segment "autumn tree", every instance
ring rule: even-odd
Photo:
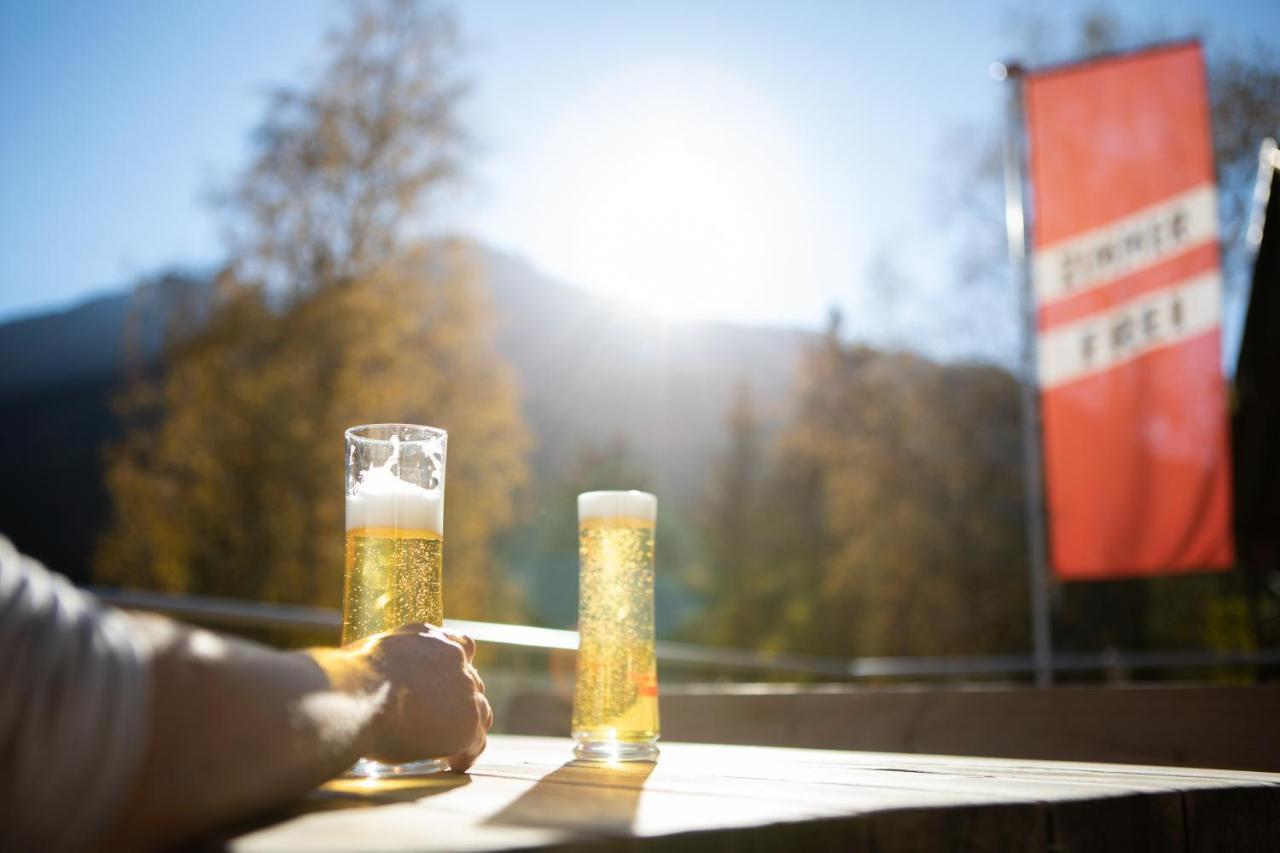
[[[282,90],[273,95],[256,135],[256,154],[225,200],[232,258],[209,293],[208,318],[193,332],[172,336],[164,351],[160,375],[138,381],[123,401],[130,431],[110,452],[107,480],[115,517],[95,556],[97,577],[116,583],[241,597],[337,605],[341,598],[343,513],[342,430],[355,423],[394,421],[428,423],[449,429],[446,597],[452,615],[491,618],[518,616],[518,600],[492,559],[492,540],[511,520],[513,491],[525,480],[527,439],[510,374],[492,346],[485,297],[472,251],[463,241],[419,237],[437,193],[459,174],[464,140],[456,113],[466,86],[454,75],[456,34],[449,15],[408,1],[354,5],[349,23],[329,38],[329,63],[311,88]]]
[[[908,353],[882,351],[842,342],[838,317],[804,361],[795,392],[793,417],[778,436],[766,492],[772,511],[761,544],[760,570],[742,576],[742,598],[755,611],[756,644],[764,648],[841,655],[980,653],[1020,649],[1027,639],[1026,566],[1021,534],[1022,495],[1018,463],[1017,385],[1005,371],[990,366],[938,364]]]
[[[450,13],[409,0],[353,3],[347,26],[328,35],[329,62],[311,88],[281,88],[272,93],[263,119],[253,134],[258,152],[234,186],[222,198],[236,272],[243,281],[266,285],[276,296],[305,295],[360,278],[395,255],[408,237],[420,232],[439,193],[459,179],[468,139],[458,114],[469,85],[458,74],[458,30]]]

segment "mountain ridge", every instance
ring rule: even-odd
[[[686,508],[697,503],[724,428],[727,409],[739,385],[748,385],[767,428],[785,419],[790,386],[802,351],[816,336],[800,330],[715,323],[670,323],[643,316],[619,303],[546,276],[522,258],[480,247],[481,278],[492,310],[494,344],[512,368],[535,443],[532,460],[535,477],[567,470],[584,449],[624,444],[636,463],[653,472],[654,487]],[[77,580],[88,580],[87,560],[108,508],[101,480],[101,447],[120,433],[111,402],[120,387],[129,346],[153,356],[162,345],[168,300],[187,298],[208,287],[208,279],[174,271],[134,288],[96,294],[81,303],[0,323],[0,474],[8,484],[38,482],[37,488],[7,488],[0,502],[0,531],[14,539],[16,545]]]

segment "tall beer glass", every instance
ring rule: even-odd
[[[654,542],[657,500],[653,494],[636,491],[587,492],[578,496],[580,577],[579,594],[579,646],[572,724],[576,758],[588,760],[613,761],[642,761],[656,759],[659,733],[658,698],[654,624]]]
[[[412,622],[443,625],[442,576],[443,520],[447,432],[432,427],[404,424],[379,424],[354,427],[346,431],[346,542],[342,644],[346,644]],[[361,759],[349,774],[364,777],[420,775],[449,769],[446,760],[437,757],[396,765]]]

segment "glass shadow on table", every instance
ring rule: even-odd
[[[606,835],[624,835],[630,833],[646,781],[657,765],[652,762],[620,763],[609,764],[572,760],[538,780],[533,787],[484,822],[491,825],[583,830]]]
[[[471,777],[464,773],[447,772],[422,776],[395,778],[335,778],[316,789],[296,808],[300,813],[345,808],[375,806],[401,802],[409,802],[436,795],[471,783]]]

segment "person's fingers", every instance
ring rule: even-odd
[[[484,735],[480,737],[476,742],[465,750],[451,756],[447,759],[451,769],[456,772],[465,772],[472,767],[487,745],[487,739]]]
[[[481,727],[484,731],[488,731],[491,726],[493,718],[492,708],[484,695],[476,695],[475,701],[477,712],[477,718]]]
[[[448,638],[462,647],[465,653],[466,659],[468,663],[473,660],[476,649],[475,641],[467,635],[459,633],[445,632],[445,634]]]
[[[447,760],[452,771],[457,772],[465,772],[473,765],[479,754],[480,753],[473,748],[449,756]]]
[[[469,746],[448,758],[451,769],[458,772],[465,772],[475,761],[485,748],[487,744],[487,734],[493,723],[493,715],[491,707],[483,695],[477,695],[476,700],[476,708],[481,728],[477,737]]]
[[[484,682],[478,671],[475,667],[469,664],[466,668],[468,674],[472,679],[475,684],[477,690],[481,693],[486,693],[486,690]]]
[[[427,623],[419,622],[412,622],[401,625],[388,633],[394,634],[427,634],[434,630],[439,630]]]

